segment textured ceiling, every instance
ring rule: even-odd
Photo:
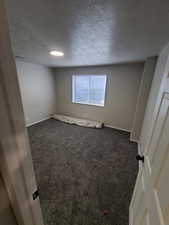
[[[7,7],[13,48],[15,55],[23,57],[28,61],[44,64],[50,66],[72,66],[109,64],[144,60],[146,57],[158,54],[161,49],[169,40],[169,0],[7,0]],[[49,55],[49,51],[54,49],[63,51],[65,55],[61,58],[54,57]]]

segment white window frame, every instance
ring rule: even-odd
[[[106,96],[107,82],[107,75],[105,74],[80,74],[76,75],[72,75],[72,88],[71,86],[72,90],[72,103],[75,104],[80,104],[84,105],[95,106],[104,107],[105,105]],[[75,90],[74,77],[78,77],[76,76],[89,76],[87,77],[96,76],[105,76],[106,78],[105,90],[104,99],[104,103],[102,104],[98,104],[90,103],[88,100],[88,103],[82,102],[77,102],[75,99]],[[90,92],[90,87],[89,89],[89,94]],[[89,95],[88,98],[89,100]]]

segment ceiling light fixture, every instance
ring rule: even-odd
[[[55,56],[61,56],[59,57],[64,56],[64,53],[63,52],[52,50],[54,51],[50,51],[50,55]]]

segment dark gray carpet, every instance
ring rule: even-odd
[[[138,168],[135,158],[137,152],[137,148],[136,144],[129,142],[129,133],[108,128],[98,129],[79,127],[80,126],[66,124],[53,119],[51,119],[33,126],[28,129],[31,144],[32,154],[37,181],[39,188],[41,202],[45,225],[128,225],[128,210],[131,197],[136,178]]]

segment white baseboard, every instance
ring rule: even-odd
[[[118,130],[124,131],[129,133],[132,131],[129,130],[117,127],[106,124],[104,124],[104,127],[106,127]],[[26,124],[26,127],[28,127],[36,124],[42,122],[51,118],[53,117],[51,116],[47,117],[46,117],[38,121],[32,123]],[[130,140],[136,142],[138,141],[132,140]]]
[[[139,144],[139,140],[138,140],[131,138],[130,139],[131,142],[135,142],[135,143]]]
[[[26,124],[26,127],[29,127],[38,123],[42,122],[51,118],[51,116],[47,117],[46,117],[38,121],[32,123]]]
[[[112,126],[107,124],[104,124],[104,127],[106,127],[118,130],[124,131],[130,133],[132,131],[125,129],[121,128]]]

